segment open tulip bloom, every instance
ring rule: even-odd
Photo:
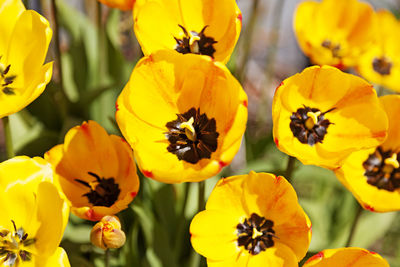
[[[33,10],[26,10],[21,0],[0,1],[0,34],[1,38],[0,45],[0,118],[4,117],[19,111],[25,107],[38,97],[43,91],[51,78],[52,72],[52,63],[43,65],[52,34],[48,21]]]
[[[158,50],[167,49],[175,50],[180,53],[184,54],[189,53],[207,55],[218,61],[227,62],[231,55],[239,36],[242,24],[242,15],[238,8],[235,0],[192,0],[188,1],[170,0],[137,0],[135,4],[134,15],[134,27],[135,33],[145,55],[148,55]]]
[[[388,11],[382,10],[377,13],[377,22],[379,26],[376,30],[373,40],[373,43],[370,47],[359,59],[357,69],[363,77],[372,82],[386,87],[395,91],[400,92],[400,23],[392,13]]]
[[[139,188],[139,183],[132,151],[127,143],[120,137],[113,135],[108,135],[106,131],[97,123],[93,121],[89,121],[73,128],[66,134],[64,144],[55,146],[45,154],[45,158],[52,164],[59,183],[71,206],[71,211],[76,215],[82,218],[95,221],[100,219],[106,215],[113,215],[124,209],[126,209],[137,193]]]
[[[339,68],[345,68],[355,66],[361,53],[367,49],[371,42],[374,36],[375,19],[373,9],[369,4],[355,0],[324,0],[320,2],[314,1],[305,1],[300,3],[295,13],[294,22],[294,30],[300,47],[314,64],[335,66]]]
[[[217,267],[223,267],[228,266],[232,267],[287,266],[298,266],[298,262],[305,256],[311,239],[311,223],[299,204],[294,190],[285,178],[271,174],[250,172],[250,174],[230,177],[222,179],[216,185],[207,202],[206,209],[195,216],[190,225],[191,241],[194,249],[200,254],[207,258],[208,266]]]
[[[372,211],[383,212],[400,210],[400,166],[399,162],[400,158],[400,126],[398,122],[400,111],[400,96],[396,95],[390,95],[379,98],[389,118],[389,125],[388,136],[384,143],[367,150],[358,151],[351,154],[344,162],[341,168],[336,170],[336,174],[340,181],[349,189],[364,208]]]
[[[0,199],[0,208],[1,212],[0,221],[0,265],[10,267],[69,267],[70,265],[65,251],[60,247],[58,247],[68,220],[69,210],[67,204],[61,196],[56,186],[52,183],[53,179],[53,173],[50,165],[44,160],[40,158],[17,157],[1,163],[0,164],[0,186],[1,190]]]
[[[324,250],[311,257],[302,267],[337,267],[341,266],[352,267],[390,267],[386,260],[382,258],[379,254],[369,251],[365,249],[354,247],[346,247],[348,248],[328,249]]]
[[[168,50],[163,50],[141,60],[135,68],[128,83],[117,100],[117,107],[116,118],[123,135],[133,148],[138,165],[144,175],[166,183],[177,183],[189,181],[200,181],[215,175],[225,166],[230,163],[239,148],[246,125],[247,117],[247,97],[241,86],[224,65],[213,60],[209,57],[190,54],[184,55]]]
[[[387,132],[387,116],[380,103],[372,86],[362,79],[353,75],[344,73],[334,67],[324,66],[314,66],[306,69],[301,73],[290,77],[283,81],[275,93],[272,107],[273,125],[273,132],[275,143],[280,150],[298,159],[304,164],[316,165],[331,169],[339,167],[342,161],[353,151],[378,146],[385,140]]]

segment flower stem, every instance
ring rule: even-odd
[[[199,187],[198,196],[198,210],[199,212],[203,210],[205,206],[205,181],[202,181],[198,183]]]
[[[241,82],[244,80],[245,76],[246,69],[250,54],[251,43],[252,37],[254,32],[257,19],[257,13],[260,0],[253,0],[252,8],[251,10],[251,14],[249,15],[249,19],[246,31],[244,32],[242,40],[244,40],[243,47],[242,51],[244,51],[243,54],[240,64],[235,72],[236,72],[236,78]]]
[[[63,73],[61,59],[60,40],[59,33],[59,29],[58,14],[56,4],[56,0],[51,0],[51,9],[53,16],[53,20],[54,26],[52,27],[54,32],[53,37],[54,35],[55,59],[55,65],[57,70],[58,76],[59,92],[61,96],[61,99],[57,99],[60,98],[56,96],[57,101],[60,106],[60,110],[62,117],[66,118],[67,112],[67,108],[68,98],[65,91],[63,80]]]
[[[190,187],[192,183],[188,182],[186,183],[185,184],[184,193],[184,197],[181,210],[180,211],[178,226],[177,230],[177,234],[176,236],[174,249],[177,257],[175,258],[179,258],[182,248],[183,243],[182,240],[184,232],[185,222],[185,212],[188,200],[189,193]]]
[[[289,156],[286,169],[284,173],[284,176],[288,182],[291,182],[292,175],[295,168],[296,157]]]
[[[106,249],[105,252],[105,267],[109,267],[109,249]]]
[[[5,142],[7,154],[7,156],[9,159],[15,156],[13,148],[11,131],[10,126],[9,117],[7,116],[2,118],[4,130],[5,138]]]
[[[358,223],[361,216],[360,216],[363,210],[363,209],[360,205],[356,205],[358,206],[357,209],[355,217],[353,221],[353,223],[351,227],[350,233],[349,235],[345,246],[348,247],[350,246],[353,239],[356,228]]]

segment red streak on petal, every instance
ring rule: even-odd
[[[130,194],[132,198],[135,198],[137,194],[137,192],[131,192]]]
[[[337,64],[333,66],[341,70],[345,69],[346,66],[344,65],[342,61],[341,61]]]
[[[275,95],[276,94],[279,88],[284,85],[283,80],[276,89],[275,91]]]
[[[143,170],[142,172],[144,176],[148,177],[149,178],[153,178],[154,177],[152,172],[151,171]]]
[[[369,253],[374,255],[377,254],[376,252],[372,251],[368,251]]]
[[[96,220],[96,216],[93,210],[91,209],[89,209],[85,214],[88,219],[94,221]]]
[[[316,254],[308,259],[306,263],[310,263],[312,261],[322,259],[324,256],[323,252],[320,252]]]
[[[119,111],[119,107],[117,101],[115,104],[116,111]]]
[[[281,181],[282,177],[283,176],[276,176],[275,174],[275,182],[278,183]]]
[[[374,212],[375,211],[374,208],[366,204],[365,206],[364,204],[364,208],[367,210]]]
[[[239,14],[237,17],[237,18],[242,24],[242,14]]]
[[[86,134],[89,134],[89,124],[87,122],[83,122],[81,126],[80,125],[80,129]]]
[[[279,141],[276,137],[274,140],[274,141],[277,147],[279,148]]]
[[[219,161],[219,170],[220,172],[222,168],[228,165],[228,164],[222,161]]]
[[[246,100],[244,100],[242,104],[243,104],[243,107],[244,105],[247,109],[248,105],[248,101]]]
[[[125,138],[121,137],[121,139],[124,143],[128,144]]]
[[[375,138],[380,137],[385,137],[386,135],[386,131],[380,131],[382,132],[373,133],[372,136],[373,137]]]

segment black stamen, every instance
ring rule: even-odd
[[[274,242],[273,237],[277,238],[275,232],[272,228],[274,224],[273,221],[267,219],[256,214],[257,213],[252,213],[250,218],[246,218],[244,222],[237,225],[237,232],[238,240],[237,238],[238,246],[243,246],[247,250],[253,255],[256,255],[270,247],[274,247]],[[255,230],[260,233],[253,239],[253,233]]]
[[[218,144],[218,138],[219,134],[216,130],[216,122],[214,118],[209,119],[205,113],[201,114],[199,109],[192,108],[183,114],[177,114],[177,120],[166,123],[166,127],[170,130],[166,133],[166,137],[170,143],[166,150],[178,156],[178,159],[194,164],[204,158],[211,158],[211,154],[216,151]],[[181,124],[190,120],[193,117],[193,123],[192,125],[195,131],[196,138],[192,141],[186,134],[186,129],[181,128]]]
[[[312,129],[307,129],[306,124],[307,120],[309,119],[308,112],[312,112],[315,113],[321,111],[316,108],[311,108],[303,105],[305,108],[300,108],[295,112],[293,112],[290,118],[291,120],[290,124],[290,128],[293,134],[301,143],[306,144],[312,146],[317,143],[322,143],[324,138],[327,133],[327,128],[333,123],[326,119],[324,115],[336,109],[335,107],[323,112],[317,117],[317,121],[314,125]]]
[[[177,24],[182,30],[184,34],[184,35],[181,39],[174,37],[175,40],[177,44],[176,45],[175,50],[182,54],[193,53],[203,55],[207,55],[211,57],[215,57],[214,56],[215,51],[214,44],[218,42],[214,40],[214,38],[206,36],[204,32],[208,26],[207,24],[199,33],[198,33],[194,31],[191,31],[192,36],[196,36],[199,37],[199,40],[193,41],[197,44],[198,48],[198,51],[193,51],[191,46],[190,43],[190,35],[186,29],[181,25]]]
[[[119,196],[120,192],[119,185],[116,183],[114,178],[101,178],[96,174],[92,172],[88,172],[88,174],[96,178],[97,185],[93,189],[91,185],[87,182],[79,179],[74,180],[78,182],[91,189],[89,192],[81,195],[87,197],[89,202],[95,206],[102,206],[109,207],[113,205],[117,200]]]
[[[384,151],[382,147],[378,147],[375,152],[369,155],[367,160],[363,161],[363,166],[365,170],[364,176],[366,176],[368,184],[375,186],[380,189],[383,189],[392,192],[400,188],[400,168],[395,168],[392,166],[388,166],[385,162],[386,159],[392,157],[393,154],[392,150]],[[397,153],[397,158],[400,159],[400,153]]]

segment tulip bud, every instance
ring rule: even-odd
[[[91,243],[100,248],[105,250],[109,248],[119,248],[123,246],[125,242],[126,238],[125,233],[121,229],[121,225],[118,217],[114,216],[109,216],[107,215],[102,218],[92,229],[90,237]]]

